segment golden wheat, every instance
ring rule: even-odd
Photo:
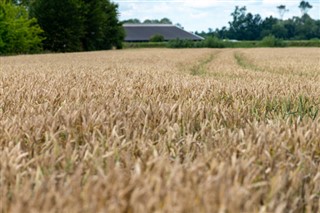
[[[215,212],[320,212],[320,109],[320,48],[291,48],[287,49],[193,49],[183,50],[161,49],[147,49],[65,54],[56,54],[4,57],[0,59],[0,212]]]

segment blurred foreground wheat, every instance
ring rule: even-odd
[[[84,53],[4,57],[0,58],[0,212],[147,212],[320,212],[320,48],[292,49],[226,49],[222,50],[206,49],[189,50],[147,49]]]

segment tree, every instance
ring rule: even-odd
[[[260,15],[259,14],[253,15],[250,13],[249,12],[246,16],[246,36],[245,40],[257,40],[260,38],[261,28],[262,19]]]
[[[84,29],[84,20],[82,6],[82,2],[79,0],[36,0],[32,7],[32,15],[37,18],[39,24],[44,31],[44,35],[46,38],[43,43],[44,44],[44,48],[53,51],[62,52],[79,51],[83,50],[81,40],[85,34]]]
[[[44,42],[44,47],[50,51],[64,52],[88,50],[97,50],[110,49],[114,47],[121,48],[124,37],[124,29],[118,19],[118,6],[108,0],[36,0],[32,7],[31,6],[32,15],[38,19],[41,27],[43,28],[46,39]]]
[[[142,24],[140,23],[147,24],[172,24],[172,21],[168,18],[165,17],[160,20],[156,19],[146,19],[142,22],[138,19],[137,18],[125,20],[121,23],[136,24]]]
[[[271,16],[266,18],[262,21],[261,27],[261,31],[260,36],[261,39],[267,36],[272,35],[272,29],[274,25],[278,23],[278,19]]]
[[[288,8],[287,10],[285,5],[281,5],[277,6],[277,7],[280,17],[281,21],[282,20],[285,13],[289,11]]]
[[[143,24],[159,24],[159,20],[153,20],[148,19],[144,20]]]
[[[41,42],[44,39],[39,35],[43,32],[37,23],[36,19],[28,19],[28,12],[24,7],[15,5],[11,3],[6,3],[0,0],[0,54],[25,53],[39,52],[42,49]]]
[[[122,48],[122,42],[124,38],[124,31],[122,25],[119,21],[117,17],[117,6],[109,1],[103,0],[84,0],[85,3],[84,8],[85,6],[84,19],[85,17],[84,26],[85,34],[82,40],[84,50],[97,50],[110,49],[114,46],[118,48]]]
[[[181,29],[185,29],[184,28],[180,23],[176,23],[175,26]]]
[[[159,22],[162,24],[172,24],[172,21],[170,19],[166,18],[162,18]]]
[[[246,7],[241,7],[240,9],[237,5],[234,12],[230,14],[233,18],[233,22],[229,22],[230,27],[229,32],[229,36],[234,39],[241,40],[255,40],[260,38],[261,25],[262,21],[261,16],[257,14],[255,15],[254,15],[250,13],[246,14]]]
[[[103,8],[102,2],[98,0],[85,0],[84,9],[84,35],[81,41],[82,41],[84,51],[85,50],[92,50],[101,49],[102,47],[101,43],[103,42],[104,38],[104,30],[105,26],[100,23],[105,23],[107,18],[102,8]]]
[[[237,6],[232,14],[231,12],[232,19],[229,23],[229,28],[225,27],[218,29],[212,30],[210,27],[208,32],[197,33],[203,37],[217,36],[215,37],[226,39],[249,40],[255,40],[262,39],[265,37],[269,38],[284,39],[306,40],[316,38],[314,39],[320,38],[320,20],[314,20],[306,13],[301,17],[294,17],[290,19],[284,20],[280,20],[272,16],[268,17],[263,20],[259,15],[254,15],[246,12],[246,7],[239,7]],[[281,5],[277,7],[280,11],[283,15],[287,10],[285,5]],[[307,10],[311,8],[307,3],[303,3]]]
[[[276,38],[280,38],[283,39],[287,38],[287,32],[288,34],[287,30],[282,22],[278,22],[278,23],[272,26],[272,36],[273,34]]]
[[[25,6],[29,6],[32,0],[12,0],[12,3],[20,6],[21,5]]]
[[[229,22],[230,28],[230,36],[234,39],[241,39],[243,38],[242,31],[242,25],[244,21],[246,13],[246,7],[242,7],[240,8],[237,6],[236,5],[234,12],[230,14],[233,18],[233,21],[231,22]]]
[[[155,19],[152,20],[150,19],[143,20],[145,21],[142,23],[147,24],[172,24],[171,20],[167,18],[162,18],[161,20]]]
[[[141,21],[140,20],[135,18],[136,19],[131,19],[125,20],[121,23],[135,24],[141,24]]]
[[[295,18],[290,18],[292,19],[285,20],[284,23],[284,27],[286,28],[287,34],[287,39],[290,39],[295,37],[296,33],[296,29]]]
[[[296,21],[296,29],[295,38],[297,39],[301,39],[306,40],[314,38],[319,38],[320,36],[320,29],[318,24],[317,26],[317,22],[312,19],[308,14],[304,14],[301,18],[297,18]]]
[[[301,1],[299,5],[299,7],[301,11],[302,15],[307,14],[307,12],[310,11],[308,10],[312,8],[312,5],[308,4],[310,3],[306,1]]]
[[[106,22],[102,23],[101,24],[105,26],[105,36],[103,41],[105,45],[102,49],[109,49],[113,47],[115,47],[118,49],[122,48],[122,43],[124,39],[125,35],[124,28],[123,30],[122,24],[118,19],[118,5],[110,2],[109,0],[101,0],[104,2],[105,8],[104,6],[104,11],[107,16]]]
[[[219,39],[224,39],[228,38],[228,34],[229,32],[228,30],[225,26],[220,29],[222,30],[216,29],[215,32],[216,37],[221,38]]]

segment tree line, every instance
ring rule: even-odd
[[[140,20],[136,18],[132,19],[124,20],[123,23],[126,24],[172,24],[172,21],[168,18],[165,17],[159,20],[157,19],[145,19],[144,21],[140,21]]]
[[[27,53],[38,52],[43,50],[57,52],[85,51],[110,49],[114,47],[121,48],[125,33],[121,23],[118,19],[118,5],[113,3],[108,0],[0,0],[0,54]]]
[[[280,39],[291,40],[299,40],[320,39],[320,20],[313,20],[308,14],[308,12],[313,6],[306,1],[301,1],[298,6],[301,11],[301,17],[293,17],[286,20],[283,20],[284,15],[289,11],[285,5],[280,5],[275,8],[279,13],[280,19],[271,16],[264,19],[258,14],[253,14],[247,11],[246,6],[242,7],[236,6],[234,12],[231,13],[232,19],[229,23],[229,27],[224,27],[214,30],[209,28],[208,32],[195,32],[199,35],[205,37],[217,37],[221,39],[250,40],[260,40],[267,36],[273,36]]]

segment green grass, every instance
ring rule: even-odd
[[[310,119],[314,121],[318,117],[320,108],[320,103],[317,103],[315,100],[303,95],[300,95],[296,98],[281,98],[267,99],[263,101],[257,100],[252,105],[251,111],[253,116],[258,120],[265,119],[273,119],[277,117],[282,119],[286,119],[297,120],[301,121],[304,119]]]
[[[168,42],[125,42],[123,43],[123,47],[124,49],[135,48],[166,48]]]
[[[191,71],[191,75],[200,76],[207,74],[207,70],[206,65],[211,62],[214,58],[215,54],[211,54],[210,56],[199,62],[200,63],[195,65],[189,70]]]
[[[247,59],[245,57],[242,53],[238,52],[237,51],[234,55],[234,57],[236,60],[239,66],[243,67],[243,68],[252,70],[257,71],[264,71],[261,68],[253,64]]]

